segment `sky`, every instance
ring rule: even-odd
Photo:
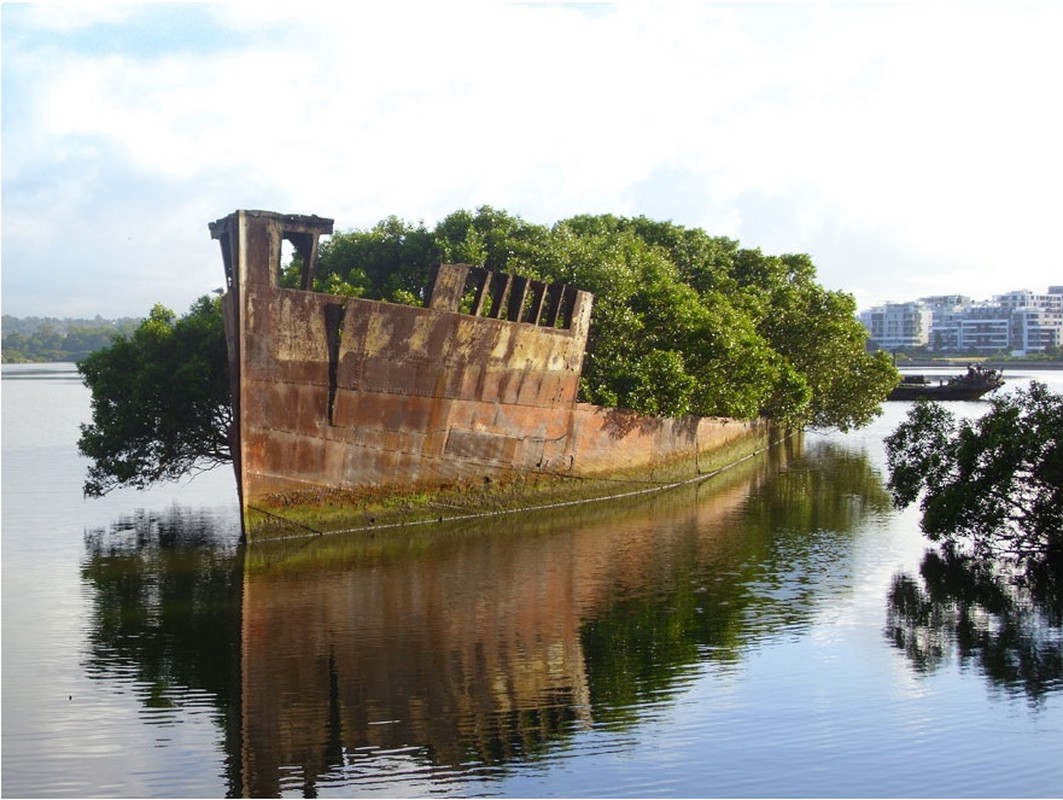
[[[1063,2],[786,3],[634,2],[599,4],[466,2],[260,3],[1,5],[2,313],[18,316],[103,317],[144,316],[156,302],[184,313],[196,298],[223,285],[220,250],[207,225],[241,207],[331,217],[339,230],[366,228],[391,215],[430,226],[452,212],[487,205],[546,226],[575,214],[643,215],[726,236],[769,254],[808,253],[824,286],[854,294],[859,307],[956,292],[982,300],[1007,291],[1063,285],[1063,46]]]

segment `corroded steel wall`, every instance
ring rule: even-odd
[[[591,294],[462,265],[440,266],[425,309],[278,287],[282,240],[289,239],[304,257],[303,286],[311,287],[318,234],[331,232],[331,219],[241,211],[211,225],[212,235],[221,241],[228,287],[225,303],[233,381],[236,466],[244,510],[273,495],[313,488],[440,486],[521,472],[591,476],[641,468],[648,470],[711,450],[747,434],[752,427],[734,420],[645,418],[634,413],[575,403],[593,302]]]

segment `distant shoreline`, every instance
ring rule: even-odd
[[[1006,371],[1021,368],[1063,370],[1063,361],[1053,360],[1049,361],[1017,359],[994,360],[990,359],[982,361],[971,359],[913,359],[900,361],[895,365],[900,369],[939,367],[950,368],[965,367],[971,364],[978,364],[982,366]]]

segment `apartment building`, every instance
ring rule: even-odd
[[[919,302],[889,303],[861,313],[861,321],[869,331],[873,340],[883,349],[903,349],[928,345],[933,315],[931,309]]]
[[[1049,286],[1044,294],[1021,290],[998,295],[988,302],[975,302],[965,295],[946,295],[927,297],[909,303],[888,303],[861,313],[861,320],[867,329],[873,342],[883,349],[891,350],[926,346],[933,352],[955,352],[989,354],[1007,352],[1016,355],[1040,352],[1063,343],[1063,286]]]

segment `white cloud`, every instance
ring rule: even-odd
[[[147,293],[158,288],[184,296],[157,298],[182,308],[203,290],[174,264],[201,256],[206,222],[239,206],[333,215],[341,228],[368,225],[389,214],[431,222],[452,210],[487,203],[546,224],[574,213],[648,214],[735,237],[769,252],[811,252],[826,285],[856,292],[861,302],[928,291],[963,291],[976,295],[1063,282],[1052,234],[1063,209],[1056,187],[1063,181],[1062,130],[1053,99],[1063,59],[1052,38],[1063,20],[1063,6],[1026,4],[815,5],[633,4],[600,6],[393,3],[303,7],[237,4],[204,7],[181,39],[151,28],[152,12],[141,6],[96,17],[5,13],[4,264],[36,252],[54,263],[69,261],[104,284],[107,275],[145,272]],[[150,230],[155,253],[136,251],[137,266],[81,248],[75,255],[48,239],[46,216],[52,223],[84,225],[103,248],[114,230]],[[5,269],[5,312],[46,313],[46,308],[18,308],[20,285]]]
[[[135,4],[94,3],[30,3],[25,6],[26,22],[29,28],[45,31],[67,31],[81,29],[101,23],[119,23],[128,18],[135,8]]]

